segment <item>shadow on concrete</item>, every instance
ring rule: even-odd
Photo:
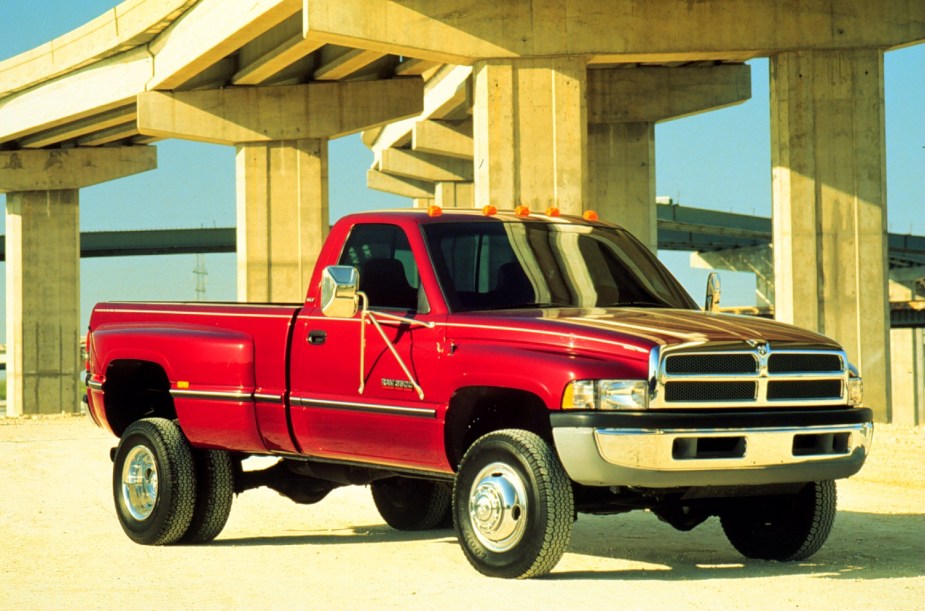
[[[825,579],[879,579],[925,576],[925,514],[882,514],[842,511],[838,515],[832,534],[821,550],[808,560],[790,563],[746,559],[736,552],[727,541],[715,518],[690,533],[678,532],[645,513],[617,516],[583,516],[576,524],[567,554],[594,557],[593,564],[600,565],[602,560],[630,566],[625,568],[581,570],[558,569],[543,579],[554,580],[595,580],[680,581],[808,575]],[[370,524],[332,531],[320,531],[289,535],[218,539],[207,545],[216,547],[385,544],[432,540],[457,546],[456,533],[450,529],[409,532],[398,531],[384,524]]]

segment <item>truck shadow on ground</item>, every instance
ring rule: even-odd
[[[781,562],[744,559],[727,541],[716,518],[689,533],[676,531],[644,514],[629,516],[593,517],[577,521],[568,553],[594,557],[594,565],[617,564],[616,568],[604,567],[587,570],[556,570],[546,578],[556,580],[595,579],[646,580],[702,580],[738,577],[747,578],[806,575],[829,579],[878,579],[925,576],[925,514],[879,514],[844,511],[838,513],[833,531],[823,548],[809,559],[798,562]]]
[[[565,560],[545,580],[603,580],[676,581],[809,575],[826,579],[877,579],[925,576],[925,514],[880,514],[843,511],[838,514],[832,534],[819,552],[808,560],[790,563],[747,559],[738,554],[726,540],[717,520],[713,519],[689,533],[679,532],[645,512],[620,516],[583,516],[576,522]],[[371,524],[327,531],[313,531],[296,534],[218,539],[209,544],[216,547],[237,546],[271,546],[384,544],[423,541],[441,542],[456,547],[458,542],[455,532],[449,529],[412,532],[397,531],[384,524]],[[582,563],[569,555],[588,556],[588,570],[572,570],[567,567]]]
[[[219,547],[248,546],[284,546],[307,545],[343,545],[381,543],[385,544],[435,540],[446,537],[456,544],[456,533],[451,529],[408,532],[396,530],[384,524],[374,524],[324,531],[312,531],[299,534],[215,539],[207,545]]]

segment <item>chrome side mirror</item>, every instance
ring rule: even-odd
[[[356,268],[349,266],[328,266],[322,271],[321,288],[321,309],[323,314],[328,317],[341,318],[352,318],[358,311],[358,300],[359,274]]]
[[[708,277],[707,282],[705,304],[704,309],[708,312],[718,312],[721,298],[721,288],[719,275],[715,272],[711,272]]]

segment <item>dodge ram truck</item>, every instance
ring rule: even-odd
[[[92,313],[88,335],[87,400],[91,418],[120,439],[111,453],[113,494],[117,516],[126,535],[139,544],[204,543],[216,538],[226,523],[234,494],[266,486],[299,503],[316,503],[340,485],[367,485],[384,522],[401,531],[454,527],[464,554],[474,568],[489,577],[536,577],[552,570],[568,547],[573,523],[580,513],[611,514],[643,509],[683,531],[716,516],[731,545],[747,558],[800,561],[817,552],[830,533],[836,512],[836,481],[860,470],[873,440],[872,410],[862,406],[862,381],[839,344],[821,335],[770,320],[702,310],[650,251],[624,229],[599,221],[590,212],[580,217],[487,207],[480,210],[412,209],[354,214],[338,220],[323,246],[302,304],[187,303],[99,303]],[[269,467],[251,468],[253,456],[277,457]]]

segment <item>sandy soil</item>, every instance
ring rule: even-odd
[[[727,543],[715,518],[690,533],[679,533],[645,512],[605,517],[584,516],[577,522],[569,551],[550,576],[530,581],[506,581],[482,577],[467,564],[452,531],[404,534],[388,528],[375,511],[367,488],[340,488],[316,506],[299,506],[269,490],[250,491],[237,497],[227,527],[215,542],[202,546],[145,547],[131,543],[120,528],[113,509],[108,451],[116,441],[85,418],[64,417],[0,421],[0,609],[72,608],[367,608],[372,607],[529,609],[534,608],[692,608],[925,609],[925,432],[880,426],[869,462],[857,477],[839,482],[839,514],[831,537],[822,550],[806,562],[788,564],[745,560]]]

